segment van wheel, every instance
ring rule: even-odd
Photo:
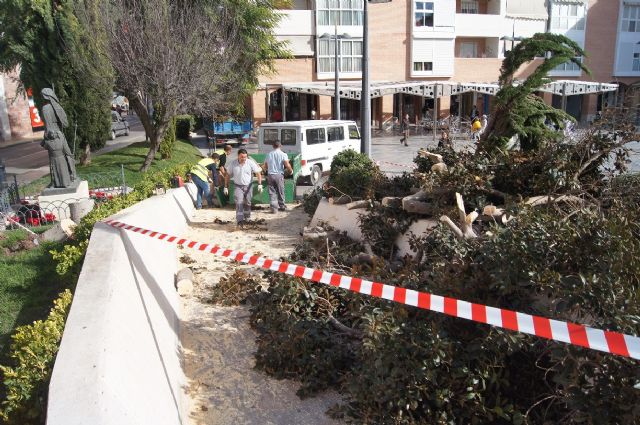
[[[310,176],[310,180],[312,185],[315,186],[319,183],[320,179],[322,176],[322,170],[320,166],[315,164],[312,168]]]

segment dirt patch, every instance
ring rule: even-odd
[[[255,369],[255,333],[249,326],[249,308],[245,305],[224,307],[210,304],[216,286],[222,281],[222,286],[234,286],[230,276],[244,276],[253,282],[261,281],[262,271],[254,267],[234,263],[227,259],[183,248],[179,255],[182,259],[195,261],[190,265],[194,273],[194,291],[192,297],[183,299],[183,319],[181,336],[184,352],[184,368],[189,382],[186,391],[191,401],[189,423],[201,425],[244,424],[340,424],[325,414],[326,410],[341,400],[336,393],[325,393],[313,398],[302,400],[295,394],[299,386],[296,382],[274,379]],[[192,240],[214,243],[222,247],[278,259],[291,253],[309,219],[300,206],[277,214],[259,211],[252,216],[254,225],[239,230],[235,224],[235,211],[228,209],[198,210],[186,237]]]
[[[27,251],[35,248],[38,246],[32,240],[28,239],[24,239],[16,242],[10,246],[2,248],[2,253],[3,251],[4,256],[11,256],[16,255],[24,251]]]

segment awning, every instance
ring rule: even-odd
[[[548,20],[548,12],[545,1],[527,0],[509,0],[507,4],[506,16],[511,18],[537,20]]]
[[[406,81],[402,82],[371,82],[370,91],[371,97],[374,98],[401,93],[428,98],[443,97],[470,92],[474,92],[482,94],[495,95],[501,87],[496,83],[462,83],[447,81]],[[573,80],[560,80],[550,82],[542,86],[537,90],[558,95],[572,95],[600,93],[618,90],[618,84],[577,81]],[[324,82],[269,84],[260,88],[272,90],[281,88],[286,91],[333,97],[335,93],[335,88],[332,80]],[[359,100],[361,96],[361,81],[340,81],[339,94],[341,98]]]
[[[554,4],[555,3],[572,4],[583,4],[587,3],[588,0],[552,0]],[[636,0],[636,1],[640,1],[640,0]]]

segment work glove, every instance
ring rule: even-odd
[[[228,196],[229,195],[229,191],[227,187],[224,187],[223,192],[225,196]]]
[[[260,195],[263,191],[263,187],[262,185],[258,185],[257,190]]]

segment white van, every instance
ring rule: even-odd
[[[277,140],[281,142],[283,151],[287,153],[301,153],[301,169],[300,176],[309,176],[312,184],[317,184],[323,172],[329,170],[333,157],[343,150],[352,149],[360,153],[361,145],[359,129],[354,121],[334,120],[309,120],[305,121],[294,121],[262,124],[259,129],[258,141],[260,153],[267,153],[271,151],[273,142]]]

